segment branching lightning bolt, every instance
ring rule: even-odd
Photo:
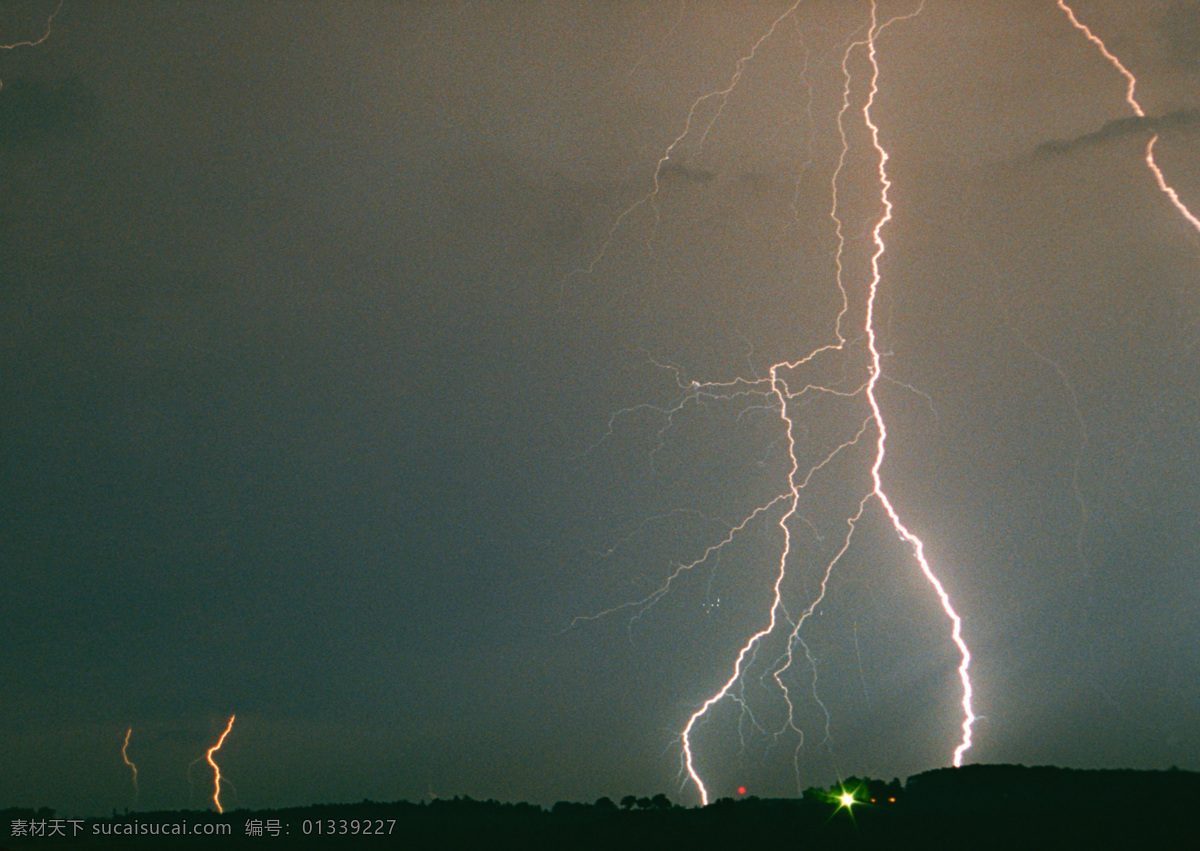
[[[601,441],[613,434],[615,418],[639,410],[656,410],[667,422],[659,432],[659,447],[674,418],[690,404],[757,399],[756,405],[776,411],[785,430],[788,465],[788,489],[752,510],[722,538],[704,549],[698,560],[676,566],[661,586],[645,597],[575,620],[574,624],[633,608],[639,615],[660,600],[678,578],[720,552],[756,518],[772,516],[783,538],[764,624],[741,645],[728,678],[689,717],[681,733],[681,773],[695,787],[704,805],[710,796],[696,763],[694,734],[714,706],[728,698],[741,708],[743,720],[750,711],[743,698],[742,681],[767,636],[786,635],[786,649],[766,672],[780,689],[787,708],[787,718],[779,733],[791,730],[803,737],[783,675],[792,667],[794,647],[799,644],[812,671],[813,698],[826,717],[825,743],[830,743],[829,713],[816,692],[816,661],[799,633],[824,599],[833,571],[850,548],[856,529],[873,499],[881,506],[897,536],[908,544],[923,576],[931,585],[951,626],[950,637],[960,656],[958,675],[962,689],[961,737],[951,756],[958,767],[971,745],[975,715],[972,703],[971,654],[963,635],[963,621],[925,555],[923,541],[905,525],[884,488],[882,473],[888,432],[877,394],[878,383],[885,378],[876,327],[876,304],[881,282],[881,262],[886,249],[883,232],[892,219],[891,184],[887,169],[888,155],[880,140],[880,130],[872,115],[880,74],[875,42],[882,31],[896,22],[914,18],[923,11],[923,0],[913,12],[879,23],[874,0],[865,34],[845,44],[841,65],[845,88],[837,121],[842,147],[830,181],[832,198],[830,215],[836,231],[835,277],[842,301],[833,328],[834,339],[796,360],[774,363],[764,376],[715,382],[684,381],[679,370],[673,368],[684,397],[673,409],[642,405],[615,413]],[[805,522],[821,541],[815,526],[799,513],[802,494],[814,477],[844,453],[861,450],[869,433],[874,436],[869,486],[846,523],[840,546],[825,565],[816,597],[794,618],[786,608],[784,587],[793,550],[793,521]],[[837,193],[850,146],[845,124],[851,109],[851,60],[857,51],[864,51],[870,72],[868,93],[861,114],[878,164],[876,174],[880,212],[871,229],[871,256],[861,324],[849,338],[845,325],[851,315],[851,294],[844,280],[847,239]],[[801,427],[793,408],[817,394],[865,402],[865,416],[856,432],[813,463],[802,464],[797,434]],[[674,151],[690,133],[700,105],[717,97],[722,109],[747,64],[784,19],[796,10],[798,2],[776,18],[747,54],[737,61],[729,86],[694,100],[682,133],[670,143],[657,163],[653,189],[618,217],[598,254],[584,271],[590,272],[604,255],[623,220],[642,204],[653,203],[659,191],[658,175]],[[802,372],[825,358],[853,350],[863,352],[863,378],[847,386],[846,374],[834,385],[800,378]],[[700,143],[720,114],[719,108],[705,127]],[[750,713],[750,723],[762,730],[756,719]]]
[[[222,746],[233,726],[235,719],[235,715],[231,715],[224,730],[216,743],[206,751],[205,759],[212,768],[214,773],[214,791],[212,799],[218,813],[223,813],[223,808],[220,801],[221,785],[222,776],[218,764],[214,761],[213,756]]]
[[[23,40],[7,44],[0,44],[0,50],[13,50],[20,47],[32,47],[40,45],[50,37],[54,19],[62,9],[65,0],[59,0],[58,4],[48,17],[45,25],[45,29],[41,36],[33,39]],[[3,89],[3,80],[0,80],[0,89]]]
[[[1110,52],[1103,41],[1081,22],[1071,7],[1062,0],[1056,0],[1057,6],[1066,14],[1072,25],[1084,35],[1098,50],[1102,55],[1125,79],[1127,84],[1125,99],[1137,117],[1145,117],[1145,111],[1136,97],[1137,78],[1114,54]],[[1164,193],[1175,208],[1189,223],[1196,231],[1200,233],[1200,219],[1183,203],[1175,189],[1168,184],[1162,171],[1155,160],[1154,149],[1158,139],[1158,133],[1153,132],[1145,150],[1144,161],[1152,173],[1158,188]]]
[[[129,759],[127,751],[132,731],[132,727],[127,729],[121,751],[121,755],[124,763],[131,770],[135,804],[139,796],[138,777],[138,770],[136,765]]]
[[[786,697],[787,693],[780,676],[791,664],[791,649],[806,619],[812,614],[823,599],[831,572],[850,546],[853,533],[871,498],[879,500],[897,534],[912,547],[913,555],[928,582],[933,586],[945,613],[952,623],[951,637],[962,658],[958,671],[963,690],[962,705],[963,712],[962,737],[952,756],[955,767],[961,765],[964,753],[971,747],[973,726],[972,685],[969,674],[971,655],[962,633],[962,620],[924,554],[924,544],[903,522],[884,489],[881,472],[885,457],[887,429],[875,391],[883,371],[874,318],[881,277],[880,263],[886,248],[882,232],[892,217],[893,207],[888,194],[891,184],[886,167],[889,155],[880,142],[880,131],[870,112],[878,89],[879,68],[875,41],[881,30],[902,17],[879,25],[873,1],[869,33],[864,41],[852,42],[843,57],[844,70],[854,49],[865,46],[871,73],[869,92],[862,114],[878,158],[878,178],[883,212],[871,232],[874,245],[864,327],[870,361],[869,379],[862,390],[871,410],[870,422],[876,430],[875,455],[871,470],[872,488],[860,503],[858,511],[849,521],[849,530],[843,545],[826,568],[819,595],[795,622],[788,646],[788,662],[774,674]],[[724,698],[743,674],[743,664],[761,640],[774,631],[784,610],[780,587],[785,576],[792,538],[787,523],[798,506],[800,486],[795,483],[799,468],[794,436],[795,422],[789,417],[786,384],[780,380],[780,371],[799,364],[780,363],[771,368],[772,387],[778,395],[788,435],[792,466],[789,478],[792,490],[788,510],[780,520],[784,541],[768,624],[748,640],[738,655],[731,678],[690,717],[682,735],[685,770],[700,793],[702,803],[708,803],[708,792],[694,765],[691,736],[696,725],[714,705]],[[842,268],[839,259],[838,268],[843,307],[838,320],[836,349],[845,344],[839,324],[848,310],[848,297],[840,278]],[[839,256],[844,243],[835,194],[832,215],[838,226]],[[845,145],[834,178],[834,187],[845,156]],[[846,96],[840,116],[845,114],[849,100]],[[904,18],[919,15],[923,5]],[[789,698],[789,720],[791,724],[791,706]]]
[[[754,57],[758,50],[774,33],[781,23],[794,13],[800,4],[800,0],[796,0],[772,22],[765,33],[757,40],[748,53],[739,59],[726,86],[700,96],[692,103],[680,132],[666,147],[656,163],[652,176],[652,187],[650,191],[631,204],[616,217],[605,239],[594,257],[583,269],[576,271],[591,275],[604,257],[625,220],[636,211],[647,204],[654,210],[656,229],[661,215],[655,202],[661,190],[661,179],[663,171],[678,147],[691,135],[701,106],[713,100],[718,105],[701,130],[698,150],[703,147],[710,131],[723,112],[729,97],[737,86],[747,65]]]

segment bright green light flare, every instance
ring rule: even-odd
[[[838,800],[842,806],[848,809],[855,803],[857,802],[853,794],[849,792],[844,792],[838,796]]]

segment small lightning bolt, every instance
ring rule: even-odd
[[[664,149],[653,170],[651,190],[628,206],[623,212],[618,215],[596,254],[588,264],[574,273],[592,274],[607,252],[625,220],[643,206],[650,205],[654,213],[656,231],[660,220],[660,212],[657,204],[663,173],[676,150],[693,132],[695,126],[700,122],[699,113],[702,107],[710,102],[715,102],[716,106],[700,132],[697,153],[702,149],[714,124],[719,120],[732,93],[737,87],[748,63],[752,61],[760,48],[774,33],[783,21],[794,14],[801,1],[796,0],[776,17],[763,34],[752,46],[748,52],[737,60],[732,74],[725,87],[705,93],[693,101],[680,132]]]
[[[1085,548],[1085,540],[1090,519],[1090,512],[1081,487],[1081,473],[1084,457],[1087,450],[1090,438],[1075,388],[1061,364],[1038,349],[1017,330],[1017,337],[1033,357],[1053,370],[1065,391],[1068,403],[1073,413],[1076,425],[1078,438],[1078,447],[1072,463],[1071,488],[1080,518],[1076,539],[1076,550],[1079,562],[1083,569],[1085,579],[1090,579],[1091,567]]]
[[[1125,99],[1137,117],[1145,117],[1146,113],[1136,96],[1137,79],[1131,71],[1112,53],[1108,49],[1103,41],[1081,22],[1071,7],[1062,0],[1056,0],[1057,6],[1066,14],[1072,25],[1084,35],[1099,51],[1102,55],[1125,79],[1127,84]],[[1162,171],[1155,160],[1154,149],[1159,137],[1153,132],[1145,150],[1144,161],[1152,173],[1158,188],[1164,193],[1180,215],[1184,217],[1196,231],[1200,233],[1200,219],[1183,203],[1175,189],[1168,184]]]
[[[222,746],[233,726],[235,719],[235,715],[231,715],[225,728],[215,745],[207,750],[205,758],[214,771],[214,791],[212,799],[219,814],[224,812],[220,801],[221,785],[222,776],[218,764],[214,761],[213,756]]]
[[[139,798],[138,776],[138,771],[137,766],[128,758],[128,747],[132,731],[132,727],[128,727],[121,750],[121,755],[124,763],[131,770],[135,804]]]
[[[47,18],[43,34],[39,37],[32,39],[28,39],[6,44],[0,44],[0,50],[14,50],[21,47],[32,47],[40,45],[50,37],[54,19],[62,9],[65,0],[59,0],[58,4]],[[0,89],[3,89],[3,81],[0,79]]]

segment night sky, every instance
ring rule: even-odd
[[[0,53],[0,805],[53,806],[66,815],[208,805],[212,776],[196,761],[238,714],[222,752],[226,808],[462,796],[542,803],[660,793],[692,805],[700,799],[681,771],[680,735],[690,715],[730,677],[740,646],[766,624],[783,540],[780,502],[734,528],[789,489],[789,433],[761,381],[772,366],[836,341],[838,233],[831,212],[835,172],[849,308],[845,349],[790,377],[853,395],[813,392],[791,399],[797,458],[807,471],[864,428],[869,361],[862,317],[880,198],[877,157],[862,119],[871,73],[865,46],[843,54],[870,26],[868,1],[760,2],[64,2],[45,41]],[[883,370],[875,389],[888,429],[883,485],[962,614],[979,717],[966,761],[1200,770],[1200,236],[1158,190],[1142,156],[1155,126],[1158,162],[1186,205],[1200,206],[1200,3],[1078,0],[1076,10],[1135,75],[1148,120],[1130,123],[1124,80],[1052,2],[928,0],[921,15],[888,26],[876,39],[879,90],[872,106],[893,187],[874,320]],[[873,499],[793,650],[794,730],[772,679],[786,640],[763,641],[746,675],[693,733],[697,765],[712,795],[786,795],[851,774],[891,778],[950,764],[961,721],[957,652],[935,594]],[[814,473],[790,520],[785,606],[794,619],[810,604],[869,482],[875,430]],[[40,39],[57,0],[0,3],[0,44]],[[728,537],[650,606],[634,604]],[[913,12],[913,2],[880,0],[880,21]],[[119,751],[128,728],[138,796]],[[690,382],[748,390],[697,395]]]

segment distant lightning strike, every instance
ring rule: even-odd
[[[737,687],[764,641],[786,624],[789,630],[785,652],[768,672],[780,689],[788,711],[781,733],[792,729],[803,738],[783,675],[793,664],[793,647],[799,643],[813,672],[813,698],[826,714],[826,743],[830,740],[829,713],[816,693],[816,661],[799,635],[803,625],[823,602],[831,575],[852,544],[856,529],[873,497],[879,503],[897,535],[909,545],[922,574],[934,590],[951,627],[950,636],[960,655],[958,674],[962,689],[961,737],[951,758],[958,767],[971,744],[975,715],[972,704],[971,654],[963,636],[963,622],[924,553],[924,542],[904,524],[884,488],[882,474],[888,433],[876,391],[882,376],[882,357],[875,326],[876,300],[881,284],[881,261],[886,249],[883,234],[893,214],[887,165],[889,155],[880,141],[880,130],[872,115],[880,73],[875,42],[882,31],[896,22],[916,17],[924,10],[923,0],[913,12],[879,23],[874,0],[865,36],[846,44],[841,64],[845,86],[837,122],[842,148],[831,178],[831,216],[836,232],[835,276],[842,302],[833,327],[834,340],[796,360],[774,363],[764,378],[738,378],[722,382],[683,381],[679,370],[670,366],[685,397],[672,409],[643,405],[615,413],[602,440],[613,434],[614,418],[641,409],[655,410],[666,419],[658,440],[689,403],[759,397],[763,405],[777,410],[785,431],[789,469],[787,490],[756,508],[692,563],[677,565],[662,585],[648,596],[575,621],[573,625],[631,608],[641,614],[668,593],[675,580],[722,550],[757,517],[776,510],[783,544],[774,571],[771,602],[764,624],[743,643],[725,682],[691,714],[681,734],[681,770],[696,788],[703,805],[710,796],[696,763],[694,735],[699,724],[717,704],[728,698],[749,713]],[[802,493],[815,475],[871,432],[875,433],[874,448],[869,487],[846,524],[840,547],[826,564],[817,595],[795,619],[787,610],[783,590],[793,549],[792,521],[799,520],[815,527],[798,513]],[[876,177],[881,211],[871,230],[870,280],[865,289],[865,312],[856,341],[848,341],[843,326],[851,312],[851,295],[843,278],[847,241],[839,208],[838,187],[850,147],[845,126],[851,103],[851,56],[864,49],[870,71],[869,89],[861,115],[878,163]],[[853,437],[847,439],[804,472],[796,435],[800,427],[792,408],[812,394],[864,399],[869,413]],[[653,189],[618,217],[599,253],[585,271],[590,272],[604,255],[623,219],[643,204],[654,202],[659,190],[658,176],[671,155],[690,133],[700,105],[718,96],[722,108],[755,52],[798,5],[794,4],[776,18],[748,54],[739,59],[728,87],[698,98],[691,106],[683,132],[672,141],[656,165]],[[798,371],[822,358],[861,345],[865,339],[866,379],[851,389],[808,382],[797,388]],[[704,128],[704,137],[720,114],[719,109]]]
[[[1090,519],[1090,512],[1082,490],[1081,482],[1082,466],[1090,439],[1076,390],[1061,364],[1048,356],[1034,346],[1019,332],[1015,332],[1017,337],[1033,357],[1053,370],[1064,390],[1075,420],[1078,438],[1078,445],[1072,464],[1071,484],[1073,497],[1077,507],[1080,519],[1076,539],[1076,550],[1080,566],[1084,569],[1084,577],[1090,579],[1092,567],[1086,553],[1085,540]]]
[[[34,47],[39,45],[46,41],[51,35],[53,21],[62,9],[65,0],[59,0],[57,5],[47,18],[44,31],[40,37],[28,39],[6,44],[0,44],[0,50],[13,50],[20,47]],[[0,80],[0,89],[3,89],[3,80]]]
[[[205,758],[214,771],[214,791],[212,799],[218,813],[223,813],[223,808],[220,801],[221,784],[222,776],[218,765],[213,758],[213,754],[220,750],[234,723],[235,715],[231,715],[225,728],[215,745],[207,750]]]
[[[138,770],[136,766],[128,757],[128,747],[132,731],[132,727],[127,729],[121,750],[121,754],[124,764],[128,766],[131,771],[135,803],[139,797],[138,776]]]
[[[1104,42],[1079,20],[1072,8],[1062,0],[1056,0],[1057,6],[1066,14],[1072,25],[1084,35],[1099,51],[1106,60],[1125,78],[1127,84],[1125,99],[1137,117],[1145,117],[1146,113],[1136,97],[1137,79],[1117,57],[1109,51]],[[1175,189],[1168,184],[1154,157],[1154,148],[1158,140],[1158,134],[1153,132],[1145,150],[1144,161],[1152,173],[1158,187],[1168,198],[1179,214],[1185,218],[1196,231],[1200,233],[1200,219],[1183,203]]]

